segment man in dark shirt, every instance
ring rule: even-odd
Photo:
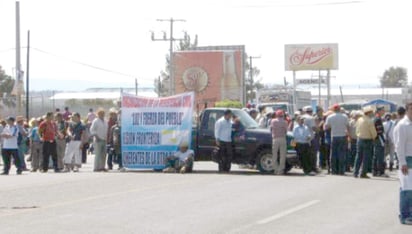
[[[372,166],[373,172],[373,176],[379,176],[388,177],[385,173],[384,147],[385,144],[384,129],[382,118],[383,114],[384,116],[385,111],[383,106],[377,106],[376,113],[374,120],[373,120],[377,134],[377,137],[374,142],[374,153]]]

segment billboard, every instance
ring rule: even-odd
[[[326,69],[334,70],[338,70],[338,44],[299,44],[293,45],[285,45],[285,70],[289,71],[310,70],[328,70]]]
[[[200,104],[225,100],[233,100],[243,102],[244,72],[243,51],[239,50],[225,50],[211,51],[207,50],[203,51],[199,50],[197,51],[183,51],[174,53],[173,61],[174,61],[175,93],[182,93],[190,91],[195,92],[195,103]]]
[[[165,158],[174,154],[177,150],[180,143],[184,141],[191,145],[191,136],[193,116],[193,107],[194,93],[192,92],[169,97],[161,98],[139,97],[128,94],[122,94],[121,131],[122,153],[122,161],[125,168],[132,169],[164,169]]]

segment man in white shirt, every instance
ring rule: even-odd
[[[400,215],[399,213],[400,222],[404,224],[412,225],[412,161],[412,102],[406,103],[406,115],[403,119],[399,121],[395,128],[393,133],[395,148],[399,161],[399,165],[401,170],[399,170],[399,178],[401,182],[400,197]]]
[[[193,170],[194,152],[193,150],[189,149],[189,146],[187,142],[182,142],[179,146],[179,150],[172,156],[166,158],[166,168],[162,171],[165,172],[174,172],[178,171],[181,173],[191,172]]]
[[[232,111],[228,109],[224,111],[224,115],[215,123],[215,128],[214,135],[215,133],[216,144],[219,148],[219,156],[220,154],[218,165],[219,163],[219,172],[229,172],[231,167],[231,163],[233,156],[232,133],[232,121],[231,123],[232,116]]]
[[[18,133],[18,129],[16,125],[15,124],[15,118],[13,117],[8,117],[7,120],[7,124],[6,126],[1,133],[1,138],[2,136],[3,142],[2,155],[4,163],[4,168],[3,173],[0,174],[3,175],[8,175],[11,165],[11,158],[13,158],[15,165],[17,169],[17,173],[19,176],[22,172],[22,168],[19,156],[18,155],[18,145],[17,141]]]
[[[104,171],[108,171],[105,169],[106,155],[106,149],[107,137],[108,125],[107,121],[104,120],[105,114],[104,110],[102,109],[101,109],[97,111],[97,118],[93,120],[92,124],[90,128],[90,133],[94,138],[94,150],[95,154],[94,167],[94,172]]]

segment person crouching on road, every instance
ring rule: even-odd
[[[300,115],[297,119],[297,121],[298,125],[294,127],[293,132],[294,139],[296,143],[296,151],[298,155],[298,156],[302,161],[302,165],[303,171],[305,175],[309,175],[309,173],[315,174],[312,170],[313,168],[311,156],[311,147],[310,142],[312,138],[312,130],[307,127],[304,123],[304,117],[303,119]]]
[[[166,168],[162,171],[165,172],[174,172],[178,171],[181,173],[192,172],[193,168],[194,155],[194,151],[190,149],[187,142],[184,142],[179,145],[179,150],[172,156],[167,157],[165,161]]]
[[[286,136],[288,127],[288,123],[284,118],[284,114],[282,110],[276,110],[276,118],[272,119],[270,125],[272,136],[272,150],[274,166],[274,174],[280,175],[285,173],[285,167],[286,159],[287,145]],[[279,157],[279,163],[277,162]]]
[[[78,113],[72,113],[72,121],[69,125],[67,131],[67,135],[70,140],[67,144],[63,161],[64,161],[64,172],[69,172],[73,167],[73,172],[78,172],[82,162],[82,157],[81,153],[82,147],[82,139],[83,135],[86,130],[85,126],[81,123],[80,114]],[[74,165],[72,164],[74,160]]]
[[[232,121],[231,123],[232,116],[232,111],[228,109],[224,111],[224,115],[220,119],[216,121],[214,131],[215,138],[216,140],[216,144],[219,148],[219,172],[229,172],[231,168],[231,163],[233,156],[232,132]]]

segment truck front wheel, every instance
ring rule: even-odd
[[[274,171],[274,165],[272,151],[269,149],[261,149],[258,154],[256,163],[257,165],[257,169],[262,173],[273,173]]]

